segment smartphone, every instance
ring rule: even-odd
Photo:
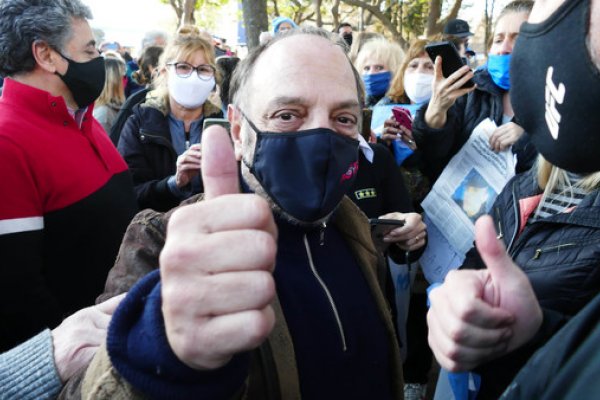
[[[409,110],[403,107],[399,106],[392,107],[392,112],[395,118],[399,125],[403,126],[412,131],[412,116]]]
[[[441,56],[442,60],[442,75],[446,78],[465,65],[464,61],[453,43],[448,41],[443,41],[441,42],[436,42],[426,45],[425,48],[426,52],[434,63],[437,56]],[[472,79],[463,84],[463,88],[468,88],[474,86]]]
[[[223,126],[228,132],[230,129],[230,124],[228,120],[224,118],[205,118],[203,124],[203,131],[207,128],[212,125],[218,125]]]
[[[369,142],[371,134],[372,109],[364,108],[362,111],[362,121],[361,134],[366,141]]]
[[[384,236],[392,230],[396,228],[404,226],[405,222],[404,220],[388,219],[381,219],[373,218],[368,220],[370,222],[372,235],[375,239],[382,240]]]

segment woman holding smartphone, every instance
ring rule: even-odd
[[[534,162],[536,153],[523,130],[513,119],[514,115],[509,95],[510,88],[509,69],[511,54],[522,23],[526,21],[533,5],[533,1],[525,0],[518,0],[510,3],[502,10],[496,22],[486,67],[472,72],[468,66],[464,66],[446,78],[442,75],[442,60],[440,56],[435,60],[431,100],[428,104],[417,113],[413,126],[414,139],[424,158],[424,172],[433,184],[452,157],[458,152],[467,141],[473,130],[480,122],[488,118],[495,122],[498,128],[490,137],[490,147],[496,151],[501,151],[513,146],[512,150],[517,156],[517,172],[528,170]],[[462,86],[472,79],[476,85],[470,88]]]
[[[139,208],[150,208],[160,211],[166,211],[176,206],[183,200],[203,190],[200,174],[202,124],[205,118],[221,118],[223,115],[219,107],[207,101],[217,82],[217,77],[213,46],[210,41],[200,36],[198,29],[185,27],[180,29],[177,36],[169,43],[161,57],[158,68],[160,74],[155,81],[156,89],[148,93],[144,103],[134,107],[133,112],[126,123],[120,136],[117,148],[129,166],[133,177]]]

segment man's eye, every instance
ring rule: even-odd
[[[355,124],[356,122],[355,118],[346,116],[341,116],[337,118],[338,122],[339,122],[343,124]]]
[[[277,116],[278,119],[285,121],[290,121],[295,117],[292,114],[288,113],[282,113]]]

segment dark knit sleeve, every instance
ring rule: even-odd
[[[180,361],[170,348],[166,334],[161,308],[161,287],[159,270],[147,275],[131,289],[114,314],[108,332],[107,347],[112,364],[122,377],[138,390],[155,399],[228,399],[238,393],[243,386],[248,374],[249,358],[247,354],[236,355],[225,367],[210,371],[197,371],[187,366]]]

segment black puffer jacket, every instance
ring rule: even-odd
[[[135,106],[121,133],[117,148],[127,163],[133,177],[138,204],[140,209],[151,208],[157,211],[166,211],[178,205],[181,200],[170,191],[167,182],[170,177],[176,173],[176,161],[178,156],[172,145],[168,117],[168,107],[156,98],[149,98],[146,102]],[[222,112],[215,106],[210,103],[206,102],[204,106],[205,117],[222,118]]]
[[[434,183],[453,156],[459,151],[469,138],[473,130],[479,123],[488,118],[494,121],[497,126],[501,125],[504,111],[503,106],[503,98],[504,90],[495,85],[486,69],[476,70],[473,80],[477,85],[477,89],[470,93],[457,99],[455,103],[447,112],[447,121],[444,127],[440,129],[430,128],[425,121],[425,114],[428,105],[423,106],[416,114],[413,124],[413,135],[418,148],[422,154],[422,169],[424,174]],[[537,153],[530,141],[528,135],[524,134],[518,142],[513,145],[512,152],[518,156],[517,172],[527,171],[532,165]]]
[[[501,236],[512,258],[524,271],[530,280],[539,302],[543,309],[569,317],[573,316],[600,292],[600,190],[596,190],[586,196],[576,208],[570,212],[556,215],[525,225],[528,215],[533,213],[540,199],[541,191],[538,186],[535,167],[531,171],[513,178],[498,197],[490,213],[494,219],[497,232]],[[511,354],[483,366],[479,371],[482,375],[480,399],[497,398],[502,391],[506,387],[534,349],[519,349]],[[472,268],[484,267],[475,249],[466,256],[465,267]]]

